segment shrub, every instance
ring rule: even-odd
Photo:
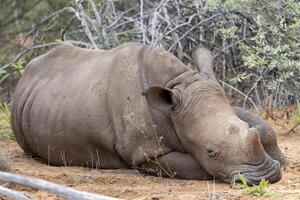
[[[61,9],[46,16],[31,30],[33,41],[36,45],[33,51],[38,51],[60,43],[60,42],[49,43],[49,45],[38,45],[51,40],[59,39],[89,48],[100,49],[109,49],[127,41],[136,41],[164,48],[173,53],[189,66],[193,63],[190,55],[196,46],[203,45],[213,50],[215,55],[215,71],[218,79],[227,83],[222,85],[226,87],[228,83],[237,88],[259,105],[269,107],[287,105],[295,102],[300,96],[300,66],[299,57],[300,3],[295,0],[214,0],[197,1],[191,0],[172,1],[168,0],[159,1],[141,0],[132,0],[128,1],[92,0],[87,1],[75,0],[71,3],[63,0],[59,7]]]

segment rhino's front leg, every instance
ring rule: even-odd
[[[186,153],[182,153],[177,151],[174,151],[169,153],[162,156],[160,156],[156,158],[149,159],[149,161],[141,166],[141,171],[155,175],[167,177],[172,177],[185,179],[196,180],[211,180],[212,176],[205,171],[201,166],[190,154]]]
[[[260,135],[260,139],[266,153],[270,156],[275,160],[277,160],[280,162],[281,166],[288,164],[288,161],[283,154],[279,148],[278,144],[277,143],[277,138],[276,134],[272,128],[257,115],[249,111],[243,109],[239,107],[233,107],[236,114],[240,119],[248,123],[250,127],[255,127]]]

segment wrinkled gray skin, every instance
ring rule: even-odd
[[[99,51],[84,49],[68,45],[62,45],[35,59],[28,64],[19,82],[15,92],[12,108],[12,116],[13,130],[17,141],[26,153],[36,156],[53,165],[81,165],[102,168],[124,168],[135,167],[154,174],[160,172],[163,176],[174,175],[179,178],[203,180],[210,179],[214,176],[224,181],[230,182],[238,177],[238,172],[243,173],[250,183],[257,183],[262,177],[276,183],[281,177],[280,164],[266,153],[262,145],[261,140],[255,128],[249,128],[248,124],[240,119],[226,100],[224,93],[217,81],[206,74],[190,70],[175,57],[166,51],[135,43],[127,43],[113,49],[105,51]]]

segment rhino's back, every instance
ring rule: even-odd
[[[66,164],[79,164],[86,160],[91,163],[87,165],[95,165],[95,162],[101,162],[101,167],[121,167],[123,163],[114,149],[114,145],[115,137],[111,129],[107,113],[107,87],[110,76],[110,71],[113,66],[114,58],[114,50],[106,51],[100,51],[86,50],[68,45],[64,45],[54,49],[48,53],[37,58],[28,64],[21,79],[20,80],[16,89],[13,104],[13,127],[18,143],[28,152],[37,155],[53,164],[61,164],[61,162],[66,162]]]

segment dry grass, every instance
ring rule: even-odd
[[[11,115],[10,106],[8,104],[4,104],[0,106],[0,139],[5,139],[9,140],[14,139],[14,138],[11,126]]]
[[[8,104],[5,104],[0,107],[0,139],[5,140],[10,140],[14,138],[13,135],[10,122],[11,115],[10,113],[10,109]],[[10,171],[11,167],[11,160],[7,154],[5,152],[5,148],[7,148],[3,145],[1,145],[0,148],[0,171]]]
[[[11,169],[11,160],[7,154],[5,154],[1,149],[0,151],[0,171],[10,171]],[[3,149],[3,146],[0,148]]]

